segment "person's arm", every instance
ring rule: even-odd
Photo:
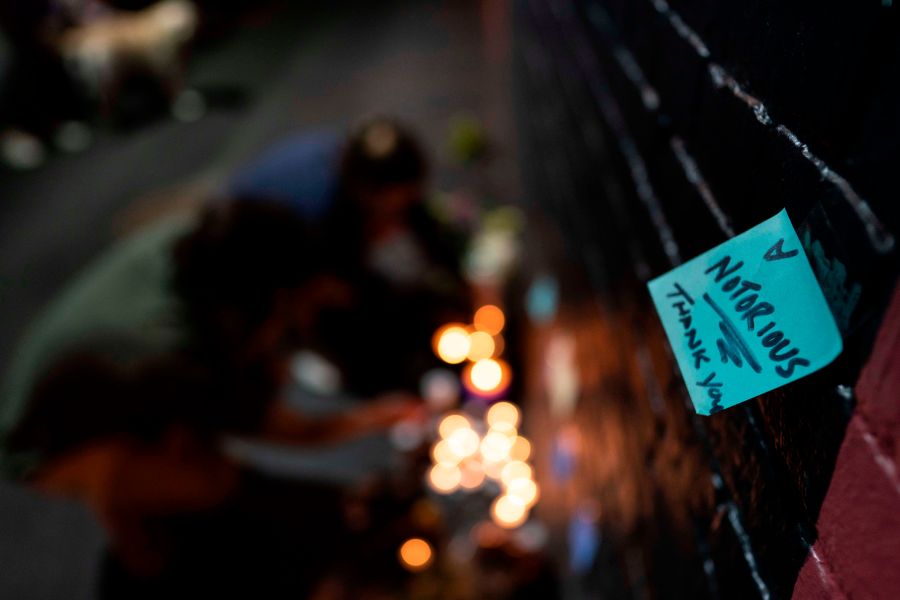
[[[111,496],[112,503],[117,508],[131,509],[146,515],[164,515],[209,509],[222,503],[236,488],[239,476],[236,467],[219,456],[189,459],[137,454],[131,457],[116,479],[116,490]]]
[[[86,502],[95,512],[107,531],[112,549],[129,571],[141,575],[154,575],[164,568],[167,552],[146,527],[147,518],[173,515],[211,509],[225,502],[238,485],[239,469],[226,459],[197,442],[189,431],[178,427],[172,427],[161,441],[152,444],[140,443],[123,436],[107,438],[70,452],[46,465],[31,482],[35,487],[47,492],[76,497]]]
[[[400,394],[391,394],[335,415],[314,418],[306,416],[280,403],[273,405],[266,415],[259,436],[265,441],[287,444],[315,446],[338,443],[384,429],[400,421],[417,417],[422,410],[420,402],[410,395]]]
[[[71,451],[45,465],[32,480],[33,486],[46,492],[76,497],[85,501],[103,516],[127,513],[146,516],[166,515],[211,508],[224,501],[238,484],[238,472],[235,466],[218,454],[209,451],[192,440],[190,434],[173,427],[159,443],[141,444],[124,437],[110,437]]]

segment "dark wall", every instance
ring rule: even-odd
[[[556,327],[574,331],[583,385],[572,420],[581,442],[577,474],[570,480],[552,476],[545,485],[544,515],[561,528],[579,501],[596,500],[604,545],[591,572],[577,579],[584,590],[624,597],[788,597],[818,535],[817,520],[855,402],[853,388],[867,360],[898,273],[895,235],[900,235],[897,176],[900,112],[897,11],[889,2],[730,2],[665,0],[524,0],[515,4],[515,75],[522,164],[529,209],[549,217],[559,230],[562,249],[554,267],[564,293]],[[778,213],[788,210],[844,337],[844,352],[833,364],[811,376],[709,418],[694,415],[646,291],[646,281]],[[536,437],[550,454],[568,420],[546,415],[555,425]],[[530,340],[537,355],[554,334],[534,329]],[[530,414],[541,414],[539,381],[529,397]]]

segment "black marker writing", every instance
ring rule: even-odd
[[[721,400],[723,395],[722,392],[723,383],[714,381],[717,373],[713,372],[702,381],[698,381],[696,385],[707,390],[707,395],[713,400],[710,409],[710,414],[713,414],[722,410]]]
[[[768,358],[776,364],[773,369],[780,377],[790,378],[797,367],[811,365],[808,360],[800,356],[800,348],[793,347],[783,331],[779,330],[773,316],[776,311],[774,305],[759,298],[764,291],[761,284],[746,279],[737,273],[744,265],[743,260],[732,264],[732,258],[727,255],[706,270],[705,274],[713,276],[715,283],[721,283],[721,290],[727,294],[730,301],[734,302],[732,308],[740,317],[740,322],[745,324],[748,332],[756,331],[758,321],[768,317],[772,319],[758,330],[756,337],[767,351]],[[713,308],[720,320],[719,325],[722,337],[717,340],[717,346],[723,363],[733,362],[739,368],[746,362],[754,371],[761,372],[761,366],[738,329],[728,317],[727,313],[705,293],[704,300]],[[770,261],[789,258],[798,254],[798,250],[784,251],[782,238],[766,252],[765,259]]]
[[[679,321],[682,325],[689,349],[691,351],[694,362],[694,368],[699,369],[703,362],[712,362],[707,354],[697,330],[693,325],[693,319],[691,315],[691,308],[695,302],[688,292],[677,282],[674,285],[674,292],[667,293],[667,297],[681,300],[672,303],[672,307],[678,310]]]
[[[720,352],[721,361],[725,363],[732,362],[738,367],[742,367],[744,360],[757,373],[761,372],[762,368],[740,333],[723,310],[712,300],[708,293],[704,293],[702,297],[720,318],[719,327],[723,337],[717,339],[717,346]]]
[[[798,250],[794,249],[786,252],[782,249],[784,241],[781,237],[764,255],[764,259],[768,261],[772,261],[784,259],[798,255]]]

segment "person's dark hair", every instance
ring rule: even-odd
[[[174,250],[173,287],[184,304],[185,315],[196,336],[207,345],[234,338],[235,330],[240,335],[252,331],[266,320],[274,308],[278,291],[296,289],[317,275],[334,272],[333,253],[328,250],[321,236],[287,207],[268,202],[245,199],[218,203],[207,209],[197,226],[177,243]]]
[[[123,421],[127,403],[122,400],[127,397],[125,381],[112,361],[89,353],[80,353],[65,358],[51,367],[38,383],[26,410],[20,421],[4,443],[12,452],[37,452],[46,458],[54,457],[74,447],[109,434]]]
[[[199,431],[221,426],[217,422],[233,415],[236,404],[229,395],[221,391],[213,397],[206,373],[176,354],[127,364],[109,355],[115,345],[65,355],[43,374],[37,384],[22,418],[6,440],[6,447],[14,452],[35,452],[44,460],[52,459],[83,445],[110,436],[124,434],[136,441],[150,441],[158,438],[168,425],[175,423],[189,424]]]
[[[341,180],[346,192],[363,188],[375,188],[393,184],[412,183],[424,180],[428,173],[428,163],[424,152],[415,136],[407,129],[395,120],[384,117],[377,117],[364,122],[349,135],[341,160]]]

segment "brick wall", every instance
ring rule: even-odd
[[[551,524],[575,597],[808,597],[888,595],[892,579],[875,575],[896,566],[898,488],[895,439],[900,431],[897,412],[896,316],[884,318],[898,272],[894,235],[900,231],[896,181],[900,39],[891,2],[823,3],[732,3],[649,0],[524,0],[514,4],[514,68],[520,150],[527,208],[540,216],[529,247],[530,278],[549,274],[558,284],[562,301],[554,318],[527,326],[524,348],[526,413],[539,449],[538,471],[544,483],[541,513]],[[646,281],[777,213],[787,207],[844,338],[844,353],[825,370],[712,417],[695,416],[645,288]],[[598,540],[586,566],[573,559],[578,528]],[[578,384],[566,388],[559,375],[568,368],[576,372]]]

